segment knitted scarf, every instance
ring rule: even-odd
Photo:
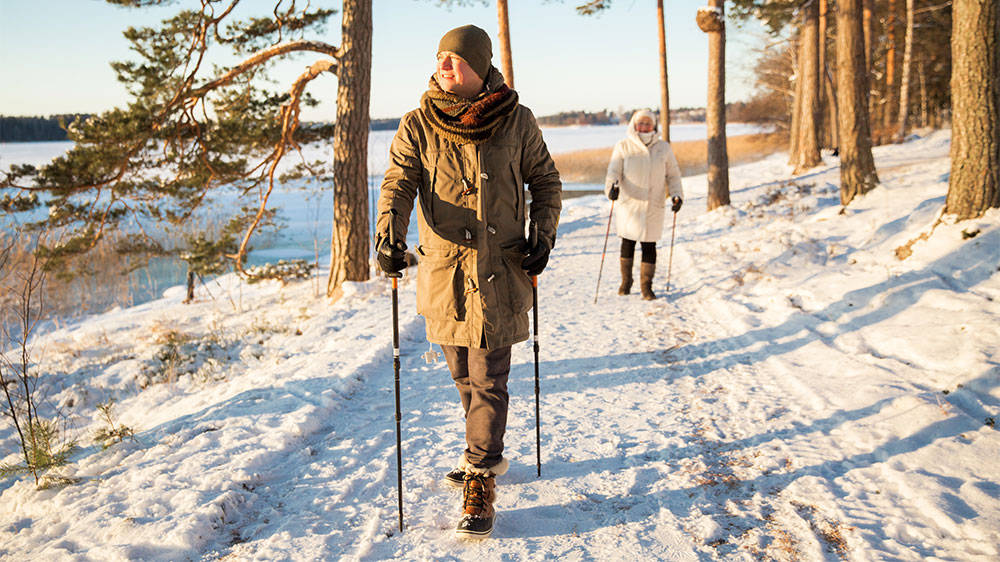
[[[519,102],[517,93],[504,84],[502,76],[495,67],[491,67],[486,80],[487,85],[483,92],[473,99],[469,100],[442,90],[436,81],[436,77],[432,75],[427,92],[421,98],[420,106],[423,114],[436,132],[452,142],[480,144],[492,137],[500,121],[514,110]]]

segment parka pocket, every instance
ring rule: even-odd
[[[510,164],[515,186],[514,207],[514,215],[521,222],[522,226],[526,216],[525,207],[525,190],[523,181],[518,164],[512,161]]]
[[[462,320],[464,316],[464,294],[458,252],[457,248],[441,249],[418,246],[420,257],[417,274],[417,313],[431,320]]]
[[[527,312],[532,306],[532,285],[530,277],[521,267],[524,256],[520,248],[502,249],[504,271],[504,275],[507,281],[508,293],[507,301],[509,304],[511,315],[517,315]]]
[[[424,166],[424,180],[422,185],[418,190],[418,198],[424,214],[424,218],[431,226],[435,225],[435,207],[434,203],[435,195],[435,186],[437,179],[437,170],[436,166]]]

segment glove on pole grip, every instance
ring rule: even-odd
[[[389,212],[390,216],[388,230],[388,240],[389,244],[394,250],[398,248],[397,243],[395,228],[396,217],[400,216],[395,209],[390,209]],[[391,278],[402,278],[402,272],[386,273],[386,275]],[[395,280],[394,282],[394,288],[395,286]]]

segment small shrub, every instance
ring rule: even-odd
[[[117,443],[123,442],[125,438],[134,438],[134,429],[122,424],[115,425],[113,413],[114,400],[110,398],[107,402],[96,405],[103,417],[107,427],[99,429],[94,435],[94,441],[102,447],[102,449],[106,449]]]
[[[302,259],[296,259],[294,260],[280,260],[275,264],[266,264],[249,268],[246,271],[248,278],[248,283],[253,284],[268,280],[278,280],[283,286],[292,280],[309,278],[315,268],[315,264]]]
[[[272,323],[262,317],[256,317],[246,329],[244,333],[245,335],[254,336],[262,336],[267,334],[284,333],[289,331],[289,327],[278,324]]]
[[[80,448],[75,440],[64,441],[60,442],[62,433],[55,421],[36,420],[26,428],[24,446],[27,460],[16,464],[0,463],[0,479],[29,474],[37,475],[50,469],[68,465],[70,457]]]

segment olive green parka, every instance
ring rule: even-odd
[[[391,146],[389,166],[381,187],[376,230],[381,238],[387,237],[390,208],[398,212],[395,227],[397,239],[404,240],[415,199],[418,203],[418,230],[417,313],[425,316],[428,341],[439,344],[494,349],[529,339],[528,312],[532,305],[531,279],[520,266],[527,249],[525,214],[538,226],[539,236],[554,246],[561,203],[561,181],[531,110],[519,104],[497,127],[491,138],[478,144],[449,140],[434,129],[419,108],[404,115]],[[531,197],[530,209],[526,214],[526,184]],[[491,78],[500,74],[491,68]]]

